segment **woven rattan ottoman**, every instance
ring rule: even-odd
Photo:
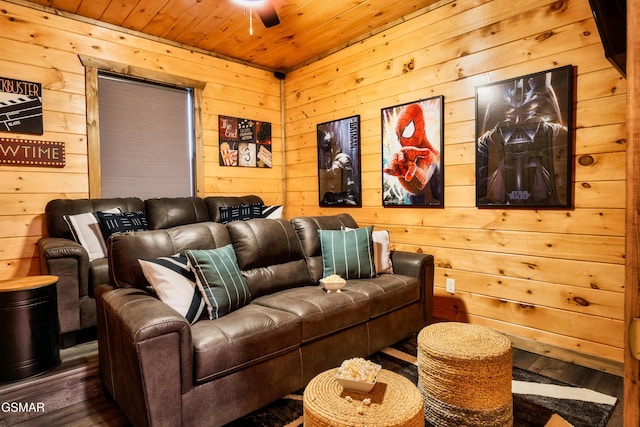
[[[402,426],[411,427],[424,426],[423,398],[414,383],[399,375],[384,369],[379,372],[374,388],[368,393],[361,393],[344,390],[335,378],[337,369],[331,369],[320,374],[313,378],[305,389],[303,398],[304,416],[304,427],[325,426],[358,426],[383,427]]]
[[[511,426],[513,422],[512,383],[512,354],[510,341],[503,335],[481,326],[455,322],[444,322],[430,325],[422,329],[418,336],[418,387],[424,399],[426,421],[433,426],[480,426],[484,427]]]

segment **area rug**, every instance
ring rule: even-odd
[[[513,391],[514,427],[572,426],[577,427],[605,427],[616,403],[617,398],[552,379],[539,374],[513,367]],[[274,427],[299,427],[304,425],[302,397],[302,390],[284,397],[263,408],[227,425],[227,427],[246,427],[251,426]],[[416,363],[416,337],[414,336],[391,347],[384,349],[368,358],[386,369],[402,375],[417,384],[418,374]]]

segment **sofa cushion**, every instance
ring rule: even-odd
[[[204,250],[187,250],[186,254],[196,277],[196,282],[206,302],[210,319],[217,319],[249,303],[251,296],[246,282],[239,269],[233,247],[231,244],[216,249]]]
[[[161,300],[182,315],[192,324],[200,318],[206,306],[200,291],[196,285],[194,272],[189,268],[187,255],[179,254],[171,257],[162,257],[154,259],[140,259],[139,263],[145,276]]]
[[[355,221],[349,214],[344,213],[332,216],[305,216],[294,218],[291,221],[302,245],[303,251],[307,259],[310,272],[312,276],[312,280],[317,283],[323,276],[323,270],[322,255],[318,230],[339,230],[343,227],[357,228],[358,224]]]
[[[352,293],[361,293],[368,298],[370,306],[370,317],[373,318],[390,312],[396,310],[401,307],[414,303],[420,299],[420,285],[418,279],[414,277],[396,274],[383,274],[376,278],[364,279],[356,279],[347,281],[347,289]]]
[[[171,197],[169,198],[153,198],[145,200],[144,202],[148,225],[150,229],[164,229],[182,225],[203,222],[211,220],[207,207],[203,199],[199,197]]]
[[[295,349],[299,346],[301,335],[300,319],[296,315],[283,311],[255,304],[249,304],[223,317],[213,320],[202,320],[191,326],[193,349],[194,375],[196,383],[206,382]],[[256,378],[256,386],[260,387],[259,378]]]
[[[368,321],[370,314],[370,305],[366,294],[361,292],[352,292],[348,289],[349,283],[341,293],[327,293],[318,286],[307,286],[283,290],[274,294],[266,295],[253,300],[252,305],[256,304],[292,313],[299,317],[301,321],[302,342],[311,341],[363,322]]]
[[[361,228],[338,230],[318,230],[320,238],[323,263],[323,278],[335,274],[339,275],[345,279],[369,278],[376,277],[376,271],[374,262],[372,232],[373,226]]]
[[[112,213],[99,211],[95,215],[98,217],[101,231],[105,241],[112,235],[125,232],[144,231],[148,230],[148,227],[145,214],[143,211]]]
[[[253,220],[231,222],[226,225],[236,254],[239,266],[247,280],[252,297],[256,297],[281,290],[312,283],[310,273],[299,240],[291,223],[283,219],[266,219],[258,218]]]

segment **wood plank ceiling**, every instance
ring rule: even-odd
[[[183,45],[252,64],[270,70],[286,72],[333,51],[337,50],[427,10],[440,3],[449,3],[442,0],[271,0],[280,20],[280,24],[266,29],[254,8],[250,9],[228,0],[13,0],[14,3],[55,9],[65,15],[70,14],[99,21]],[[253,35],[250,35],[250,15],[253,21]]]

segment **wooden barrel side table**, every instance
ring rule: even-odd
[[[58,279],[56,276],[29,276],[0,281],[0,340],[2,347],[0,354],[0,382],[12,382],[49,371],[59,365],[60,361],[56,287]]]

